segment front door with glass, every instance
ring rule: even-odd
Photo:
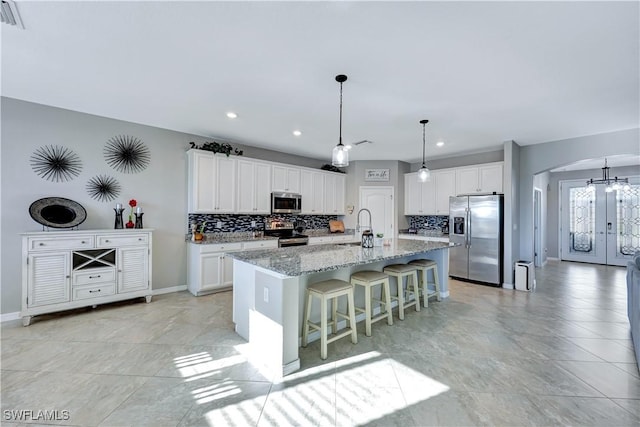
[[[631,178],[629,187],[607,192],[604,185],[588,187],[584,181],[561,181],[561,259],[565,260],[624,266],[632,257],[635,251],[640,250],[640,183],[638,178]]]

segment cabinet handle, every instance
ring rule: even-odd
[[[109,241],[110,240],[106,239],[105,242],[108,243]]]
[[[98,275],[96,276],[89,276],[90,279],[96,278],[100,278],[101,276],[102,275]]]
[[[123,271],[121,269],[117,271],[120,273]]]
[[[81,241],[81,244],[85,244],[86,242],[85,241]]]
[[[41,242],[40,244],[39,242],[39,246],[44,246],[45,244]]]
[[[142,238],[138,238],[138,241],[142,241],[143,239]]]
[[[67,275],[66,278],[69,279],[70,277],[70,275]]]
[[[89,290],[89,293],[94,293],[102,291],[99,289],[97,290]]]

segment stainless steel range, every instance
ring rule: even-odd
[[[308,236],[296,233],[294,223],[286,221],[267,221],[265,224],[264,234],[268,236],[278,237],[278,247],[286,247],[308,245],[309,240]]]

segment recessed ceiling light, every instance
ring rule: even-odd
[[[299,136],[303,133],[299,130],[295,130],[292,132],[294,136]]]
[[[440,141],[436,143],[437,148],[438,147],[440,147],[444,146],[444,142],[442,141]]]
[[[227,112],[226,115],[228,118],[233,119],[237,118],[237,114],[233,112]]]

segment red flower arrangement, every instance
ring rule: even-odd
[[[125,224],[126,228],[134,228],[135,223],[134,225],[133,219],[134,209],[137,205],[137,201],[134,199],[129,200],[129,205],[131,209],[129,216],[129,221]]]

